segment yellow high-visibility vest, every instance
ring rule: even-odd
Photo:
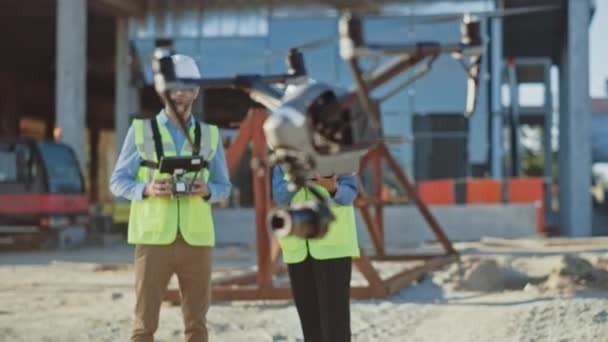
[[[200,196],[186,196],[177,198],[169,198],[149,197],[139,201],[131,201],[128,232],[128,243],[136,244],[164,245],[172,243],[176,237],[178,229],[186,242],[194,246],[213,246],[215,241],[211,205]],[[133,123],[137,149],[143,160],[158,163],[153,133],[152,120],[156,120],[164,157],[176,156],[176,148],[168,129],[155,118],[153,119],[136,119]],[[200,146],[200,155],[209,162],[215,154],[219,137],[218,130],[216,126],[199,123],[201,131]],[[155,179],[171,178],[170,174],[161,174],[158,169],[144,166],[140,166],[136,177],[136,181],[148,183]],[[184,143],[180,156],[192,155],[192,148],[189,143]],[[207,183],[209,176],[209,170],[205,167],[197,176]],[[189,133],[194,142],[195,125],[191,126]],[[188,173],[182,177],[192,178],[194,174]]]
[[[359,257],[360,253],[358,243],[354,207],[351,205],[344,206],[342,205],[332,204],[330,208],[335,217],[334,221],[329,224],[328,231],[325,236],[319,239],[305,239],[293,236],[288,236],[278,239],[282,250],[284,263],[297,263],[303,261],[309,252],[313,258],[321,260],[345,257]],[[291,203],[298,203],[307,201],[314,198],[312,193],[308,189],[302,188],[292,198]],[[316,189],[327,198],[331,197],[329,193],[323,186],[315,185]]]

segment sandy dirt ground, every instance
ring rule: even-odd
[[[608,277],[605,269],[608,245],[600,243],[571,246],[544,246],[524,244],[505,246],[477,242],[455,244],[462,255],[461,262],[447,266],[428,275],[417,284],[404,289],[389,298],[370,300],[354,300],[351,304],[353,341],[608,341]],[[89,247],[68,251],[40,252],[0,252],[0,341],[127,341],[130,333],[134,303],[132,261],[132,248],[121,243],[104,247]],[[303,341],[295,308],[289,301],[214,302],[207,317],[211,341]],[[166,303],[161,310],[160,326],[156,336],[158,341],[183,341],[183,330],[180,308]],[[221,270],[232,266],[250,264],[253,253],[248,246],[217,247],[214,252],[216,269]],[[385,274],[400,264],[376,264]],[[361,276],[355,271],[352,282],[361,282]],[[222,272],[217,271],[213,277],[220,277]]]

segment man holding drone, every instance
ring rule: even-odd
[[[214,244],[214,228],[210,204],[228,198],[231,187],[223,148],[217,127],[197,121],[191,114],[192,105],[198,94],[199,88],[194,85],[159,93],[166,107],[152,119],[135,119],[127,134],[110,181],[110,189],[114,195],[131,200],[131,206],[128,233],[128,242],[135,245],[135,282],[136,294],[135,317],[131,341],[153,341],[153,336],[158,326],[160,308],[170,277],[175,273],[178,279],[182,302],[182,311],[187,341],[208,341],[208,336],[205,318],[210,300],[211,248]],[[186,55],[171,55],[175,74],[183,78],[201,78],[200,72],[194,60]],[[172,174],[165,171],[171,169]]]

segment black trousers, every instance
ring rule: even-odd
[[[300,263],[288,264],[288,269],[294,300],[298,312],[305,342],[347,342],[351,340],[350,317],[350,284],[352,269],[352,261],[351,257],[324,260],[317,260],[308,255],[306,259]]]

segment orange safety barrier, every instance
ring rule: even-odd
[[[497,204],[502,202],[502,185],[500,180],[490,179],[466,179],[466,202],[469,204]]]
[[[507,203],[534,204],[537,209],[537,233],[542,234],[549,233],[545,226],[544,215],[544,187],[542,178],[528,177],[526,178],[510,178],[507,182]],[[466,198],[466,204],[498,204],[502,203],[502,180],[486,178],[474,178],[465,180]],[[451,179],[443,179],[439,180],[421,181],[417,185],[419,197],[428,205],[453,205],[456,203],[455,196],[455,181]]]
[[[455,197],[454,184],[453,180],[449,179],[422,181],[418,183],[418,191],[419,195],[424,202],[428,205],[451,205],[455,204]]]
[[[508,198],[509,202],[514,203],[531,203],[543,200],[543,182],[542,178],[512,178],[508,180]]]
[[[512,178],[508,180],[508,199],[510,203],[537,203],[537,233],[546,233],[544,221],[544,207],[543,184],[542,178]]]

